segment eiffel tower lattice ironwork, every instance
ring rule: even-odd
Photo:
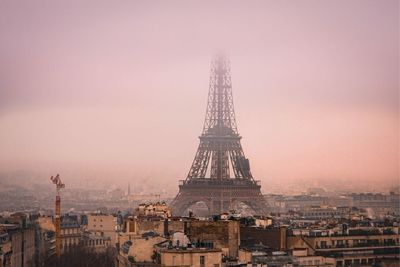
[[[192,205],[198,202],[203,202],[207,205],[210,214],[217,214],[228,211],[239,202],[246,203],[256,214],[267,214],[267,208],[266,203],[261,193],[261,184],[254,179],[250,170],[249,160],[245,156],[240,142],[241,138],[238,132],[236,122],[233,102],[231,78],[229,62],[224,55],[216,55],[211,64],[211,73],[206,116],[198,150],[186,179],[180,182],[178,194],[172,202],[171,206],[175,215],[181,215]]]

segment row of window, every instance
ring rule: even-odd
[[[66,247],[68,247],[74,245],[78,245],[79,241],[79,239],[77,238],[65,238],[67,239],[63,239],[63,241],[61,245],[61,248]]]
[[[309,213],[306,213],[303,215],[308,216],[324,216],[341,215],[341,213],[339,212],[313,212]]]
[[[206,267],[205,260],[205,256],[201,255],[199,258],[199,263],[200,267]],[[176,265],[177,264],[176,260],[176,256],[172,256],[172,265]],[[213,267],[220,267],[220,265],[218,264],[214,264]]]
[[[336,266],[339,267],[345,266],[362,265],[372,265],[374,261],[374,259],[372,258],[367,258],[369,259],[364,258],[362,259],[356,259],[350,260],[352,259],[341,261],[337,261]]]
[[[69,239],[64,239],[62,245],[61,243],[61,248],[64,247],[68,247],[74,245],[78,245],[79,243],[83,244],[87,246],[108,245],[109,243],[108,241],[101,239],[91,240],[87,240],[79,242],[80,241],[76,238],[72,239],[68,238]]]
[[[86,240],[84,241],[84,245],[89,246],[105,245],[109,244],[108,243],[108,242],[102,239],[98,239],[94,240],[90,239],[91,240]]]
[[[61,234],[75,234],[80,232],[80,229],[78,228],[66,228],[68,229],[63,229],[61,230]]]
[[[330,245],[329,246],[327,241],[316,242],[316,247],[319,248],[336,248],[351,247],[368,246],[389,245],[395,245],[399,243],[399,239],[384,239],[382,242],[378,239],[356,239],[352,240],[332,240]],[[351,243],[350,241],[352,241],[352,245]]]
[[[305,261],[301,261],[300,263],[303,267],[303,265],[305,266],[310,265],[314,265],[319,266],[321,264],[320,260],[313,260],[315,261],[311,260],[303,260]]]

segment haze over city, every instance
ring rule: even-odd
[[[399,1],[361,1],[293,1],[291,5],[276,1],[253,1],[243,6],[240,1],[189,3],[178,1],[158,2],[154,5],[147,2],[125,1],[114,3],[99,1],[82,3],[78,1],[67,2],[49,1],[40,6],[31,1],[1,1],[0,9],[0,184],[13,182],[12,178],[47,183],[49,176],[59,172],[69,186],[101,185],[138,187],[147,182],[149,190],[168,190],[175,194],[178,189],[178,181],[186,177],[196,151],[204,120],[209,83],[210,61],[215,53],[222,51],[228,55],[231,65],[235,112],[245,154],[250,160],[253,176],[262,182],[262,192],[284,192],[295,188],[300,191],[313,186],[332,187],[336,189],[385,190],[399,184]]]

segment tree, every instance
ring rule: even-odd
[[[94,266],[99,267],[114,267],[115,265],[116,252],[114,248],[109,248],[104,252],[100,253],[86,247],[80,246],[75,246],[65,252],[58,258],[55,256],[46,261],[45,266],[48,267],[68,267],[72,266],[77,267],[90,267]]]

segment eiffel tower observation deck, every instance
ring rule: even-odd
[[[193,205],[199,202],[206,203],[210,216],[231,210],[237,203],[243,203],[250,207],[254,214],[267,214],[267,205],[262,195],[260,182],[254,179],[251,172],[249,161],[245,156],[241,144],[236,122],[233,101],[229,60],[223,55],[217,55],[211,62],[211,73],[206,115],[198,149],[189,172],[185,180],[180,181],[179,192],[171,204],[174,215],[183,215]]]

